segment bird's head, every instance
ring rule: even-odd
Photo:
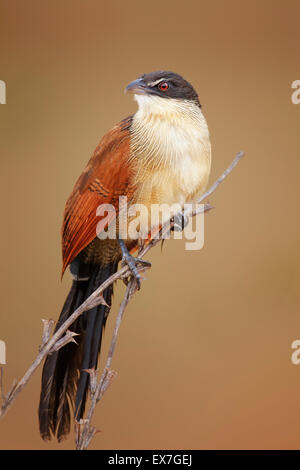
[[[177,107],[184,103],[200,107],[198,96],[191,84],[178,74],[166,71],[157,71],[143,75],[129,84],[125,89],[125,93],[129,92],[134,94],[135,99],[138,103],[140,108],[153,108],[168,109],[173,107]]]

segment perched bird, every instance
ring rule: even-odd
[[[118,264],[123,257],[139,285],[139,278],[136,268],[136,258],[131,254],[139,242],[134,239],[100,239],[96,234],[99,218],[96,213],[98,205],[110,203],[119,212],[119,196],[126,196],[129,204],[143,204],[150,210],[152,204],[183,204],[194,201],[203,193],[208,182],[211,163],[211,149],[208,129],[197,94],[191,84],[177,74],[165,71],[147,73],[128,85],[125,91],[133,93],[138,105],[137,112],[119,123],[103,137],[76,184],[66,204],[62,230],[63,273],[69,264],[73,282],[56,327],[57,329],[95,289],[117,270]],[[40,434],[46,441],[55,435],[59,441],[70,431],[71,415],[73,409],[75,420],[83,418],[89,383],[88,369],[96,368],[101,345],[102,334],[109,311],[113,290],[111,285],[103,294],[107,306],[102,304],[87,311],[73,323],[71,330],[79,334],[76,338],[78,345],[70,343],[47,357],[43,368],[39,412]]]

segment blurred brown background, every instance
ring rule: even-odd
[[[122,327],[113,366],[119,374],[96,412],[94,423],[102,432],[96,435],[90,448],[201,448],[205,449],[300,448],[300,368],[291,363],[291,342],[300,338],[299,175],[300,168],[299,141],[300,106],[291,103],[291,83],[300,78],[299,1],[224,0],[140,2],[81,0],[0,0],[1,79],[7,83],[7,105],[0,105],[1,199],[1,317],[0,338],[7,343],[6,388],[23,373],[37,352],[42,330],[41,318],[57,318],[70,284],[69,274],[61,281],[60,227],[65,200],[100,138],[111,126],[137,109],[132,97],[123,95],[123,87],[142,73],[160,69],[172,70],[185,76],[197,89],[211,133],[213,152],[212,182],[225,168],[241,148],[248,155],[209,200],[217,208],[206,216],[205,247],[200,252],[184,251],[184,241],[166,242],[162,254],[157,247],[150,256],[153,266],[147,280],[128,308]],[[57,442],[43,443],[38,434],[37,413],[41,367],[0,424],[0,445],[2,449],[38,449],[73,448],[73,436],[58,447]],[[124,287],[119,285],[105,336],[107,343]]]

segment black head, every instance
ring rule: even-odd
[[[164,98],[192,101],[200,107],[198,96],[192,85],[179,75],[175,73],[166,71],[158,71],[142,75],[141,77],[131,83],[126,87],[125,92],[129,91],[135,94],[145,94],[158,96]]]

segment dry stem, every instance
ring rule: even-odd
[[[7,395],[4,395],[3,388],[3,371],[1,366],[0,375],[0,396],[1,402],[0,417],[4,416],[21,391],[28,382],[37,368],[50,352],[56,351],[63,347],[70,342],[77,342],[74,338],[76,334],[68,329],[82,313],[104,302],[103,297],[103,291],[110,285],[120,279],[124,279],[131,275],[127,265],[119,269],[116,273],[112,275],[91,294],[73,313],[60,327],[51,337],[51,333],[54,324],[53,320],[43,320],[44,326],[42,340],[37,356],[23,376],[19,381],[13,383]],[[105,366],[99,381],[97,383],[97,372],[93,369],[89,370],[90,376],[90,389],[91,401],[90,406],[87,412],[86,418],[75,424],[76,449],[86,449],[97,431],[91,424],[91,422],[96,405],[100,401],[115,375],[115,372],[111,370],[111,365],[119,331],[124,312],[130,300],[136,291],[136,282],[131,278],[126,289],[125,294],[118,313],[114,330]],[[239,152],[231,164],[210,188],[201,197],[198,202],[199,204],[211,194],[215,191],[237,164],[244,155],[244,152]],[[139,257],[143,257],[146,253],[164,238],[168,236],[172,225],[168,222],[161,228],[159,237],[151,240],[148,244],[140,249],[139,253]],[[183,212],[187,216],[193,216],[213,209],[209,204],[205,204],[195,210],[193,209]],[[138,265],[137,268],[138,272],[142,272],[150,267]]]

